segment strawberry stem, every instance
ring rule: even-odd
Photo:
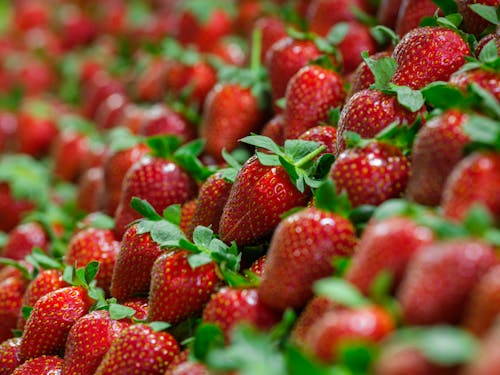
[[[325,145],[321,145],[321,146],[295,163],[295,166],[299,168],[303,166],[315,158],[320,154],[326,149],[326,146]]]
[[[252,34],[252,42],[251,59],[251,63],[250,67],[251,71],[255,74],[258,74],[261,64],[260,60],[260,56],[262,48],[262,33],[261,29],[256,28]]]

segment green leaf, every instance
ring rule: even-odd
[[[153,207],[147,200],[138,198],[139,197],[132,197],[130,204],[132,208],[144,217],[150,220],[157,221],[162,220],[162,218],[156,211]]]
[[[160,332],[165,330],[171,327],[171,324],[167,323],[168,322],[155,321],[154,322],[150,322],[148,325],[156,332]]]
[[[350,267],[352,262],[352,257],[342,256],[337,255],[333,257],[332,262],[333,267],[335,271],[335,276],[339,277],[343,277],[346,273]]]
[[[122,305],[115,303],[110,303],[109,306],[109,312],[111,319],[116,320],[120,320],[126,318],[131,318],[135,315],[136,311],[133,308]]]
[[[166,248],[176,246],[178,245],[180,240],[185,238],[185,236],[181,229],[176,225],[169,222],[165,220],[155,221],[143,220],[137,221],[137,233],[139,234],[150,233],[151,238],[161,247]]]
[[[369,302],[361,293],[357,288],[345,280],[340,278],[335,278],[331,278],[321,279],[314,284],[314,290],[317,296],[324,296],[335,302],[347,307],[351,307],[353,308],[367,305]]]
[[[368,374],[373,366],[377,355],[377,346],[373,343],[346,339],[346,340],[340,343],[337,351],[338,361],[340,363],[353,374]]]
[[[433,1],[439,8],[443,10],[444,14],[447,15],[455,13],[458,13],[458,7],[455,1],[456,0],[433,0]]]
[[[210,263],[213,262],[212,258],[209,254],[203,253],[198,253],[196,254],[192,254],[188,256],[188,262],[191,268],[194,269]]]
[[[404,107],[412,112],[416,112],[424,106],[425,102],[423,95],[420,90],[414,90],[407,86],[398,86],[390,83],[390,88],[396,93],[398,102]]]
[[[14,259],[0,257],[0,264],[2,265],[11,266],[15,268],[21,272],[23,276],[26,280],[32,280],[33,278],[32,274],[29,271],[26,267],[17,261],[13,260]]]
[[[263,136],[259,135],[251,135],[240,139],[240,142],[255,146],[255,147],[259,147],[272,152],[278,155],[282,154],[281,148],[271,139],[268,137]]]
[[[383,90],[387,88],[397,68],[397,63],[394,58],[390,57],[386,57],[375,59],[369,57],[367,52],[363,52],[362,56],[365,62],[371,71],[375,79],[374,88],[381,90]]]
[[[85,268],[80,268],[75,271],[75,273],[74,278],[72,282],[73,285],[78,286],[82,286],[88,288],[89,286],[87,280],[86,282],[85,273]]]
[[[87,284],[90,284],[95,278],[99,270],[99,262],[95,261],[90,261],[85,268],[85,272],[84,277]]]
[[[269,334],[270,338],[275,341],[279,342],[281,345],[285,343],[288,338],[297,319],[297,315],[291,308],[287,308],[284,312],[281,320],[278,324],[274,326]]]
[[[286,154],[295,162],[299,161],[317,149],[321,145],[317,142],[311,141],[307,141],[295,139],[286,140],[284,144],[284,149]]]
[[[120,127],[112,128],[107,134],[106,138],[108,141],[108,146],[110,151],[114,153],[121,151],[130,149],[139,144],[144,142],[144,138],[133,133],[126,127]]]
[[[498,15],[495,7],[493,6],[486,5],[482,4],[473,4],[469,5],[470,9],[492,24],[496,25],[500,24]]]
[[[241,168],[241,165],[239,161],[230,153],[225,149],[223,149],[222,152],[222,156],[223,158],[230,167],[235,169],[238,170]]]
[[[33,307],[29,306],[22,306],[21,312],[23,319],[27,321],[29,318],[33,310]]]
[[[214,324],[206,323],[201,323],[196,330],[194,340],[192,347],[192,351],[195,358],[200,361],[204,362],[206,359],[209,352],[217,348],[223,348],[224,344],[224,336],[220,328]]]
[[[453,13],[455,14],[451,14],[444,17],[437,17],[436,21],[438,25],[456,30],[457,30],[458,26],[462,23],[463,18],[461,14],[457,13]]]
[[[399,43],[400,39],[398,35],[391,29],[385,26],[377,25],[371,28],[370,32],[373,37],[379,45],[383,46],[391,42],[395,47]]]
[[[314,360],[301,351],[296,347],[292,345],[287,345],[285,354],[289,373],[291,375],[332,375],[330,371],[324,366],[318,363],[318,361]]]
[[[370,286],[370,296],[372,300],[376,303],[382,304],[390,295],[391,290],[394,284],[394,276],[390,271],[384,270],[379,272],[375,278]]]
[[[454,108],[458,108],[465,103],[465,97],[463,93],[456,87],[452,86],[445,82],[433,82],[422,89],[422,93],[424,97],[426,102],[430,105],[435,108],[445,109]]]
[[[280,165],[280,163],[279,156],[262,152],[256,151],[256,155],[260,163],[265,166],[276,166]]]
[[[464,219],[463,223],[465,227],[471,235],[479,237],[483,235],[487,230],[493,226],[493,219],[492,215],[488,209],[484,205],[479,203],[475,203],[470,209]]]
[[[74,268],[73,266],[68,265],[64,268],[63,275],[63,280],[70,285],[73,284]]]
[[[146,139],[146,144],[151,150],[153,155],[157,157],[164,158],[168,158],[180,147],[181,141],[179,137],[172,135],[156,135],[158,136],[153,136]]]
[[[494,113],[497,119],[500,119],[500,104],[496,99],[491,93],[475,83],[472,83],[469,87],[472,92],[480,98],[483,102],[484,107]]]
[[[499,55],[497,45],[496,39],[494,38],[488,42],[481,50],[481,51],[479,55],[479,61],[487,63],[491,63],[498,59]]]
[[[212,239],[213,239],[214,233],[210,228],[202,226],[198,226],[194,229],[193,236],[193,242],[197,245],[205,247],[209,246]]]
[[[35,261],[40,266],[45,269],[61,269],[62,265],[60,262],[52,258],[44,253],[42,249],[38,248],[34,248],[31,254],[31,256]]]
[[[169,222],[175,225],[180,225],[181,217],[181,205],[179,204],[175,204],[168,206],[163,212],[163,218]]]
[[[326,38],[330,43],[334,45],[338,45],[342,43],[346,36],[349,31],[349,24],[346,22],[340,22],[336,24],[330,29],[330,30],[327,35]]]
[[[483,116],[473,115],[469,115],[468,120],[464,123],[463,128],[464,132],[472,141],[486,145],[492,146],[494,147],[498,145],[500,141],[500,125],[498,122],[494,121],[489,118]]]

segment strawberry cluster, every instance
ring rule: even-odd
[[[0,3],[0,375],[140,375],[225,374],[260,375],[483,375],[500,373],[500,33],[500,0],[113,0],[103,1],[21,0]]]

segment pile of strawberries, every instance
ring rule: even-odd
[[[273,375],[495,375],[500,371],[500,0],[109,0],[105,1],[17,0],[0,4],[0,375],[209,374]]]

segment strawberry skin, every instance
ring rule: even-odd
[[[282,19],[278,17],[274,16],[266,16],[260,18],[255,22],[254,26],[254,30],[260,30],[262,34],[261,62],[265,62],[265,58],[268,50],[271,48],[274,43],[283,38],[287,37],[286,28],[284,23]]]
[[[113,297],[120,301],[133,297],[147,295],[149,291],[151,270],[155,261],[163,252],[160,247],[151,237],[149,233],[137,234],[137,225],[133,224],[125,233],[122,240],[120,250],[115,263],[110,290]]]
[[[496,266],[483,276],[474,289],[468,304],[463,322],[465,327],[476,335],[481,336],[488,332],[489,329],[494,326],[496,319],[500,312],[500,266]]]
[[[104,172],[102,167],[93,167],[86,170],[82,175],[78,182],[78,187],[76,201],[78,208],[86,212],[96,212],[104,209],[103,205],[104,183]]]
[[[11,230],[18,225],[21,220],[23,215],[30,211],[34,208],[34,204],[32,201],[25,199],[16,199],[13,194],[9,185],[6,183],[0,182],[0,212],[5,213],[0,216],[0,230],[7,232]]]
[[[181,350],[175,339],[169,333],[163,332],[154,332],[149,326],[142,324],[137,324],[129,327],[122,331],[118,337],[114,340],[94,375],[112,375],[129,373],[131,370],[134,374],[149,375],[163,375],[176,354]]]
[[[84,267],[92,261],[99,261],[99,270],[96,276],[97,285],[109,294],[115,261],[120,250],[120,243],[116,241],[112,230],[97,228],[87,228],[75,234],[71,239],[66,253],[64,259],[65,263],[71,265],[75,264],[79,267]]]
[[[254,155],[244,165],[238,174],[232,187],[219,224],[219,233],[222,240],[227,243],[234,241],[240,246],[256,242],[271,233],[280,221],[280,215],[294,207],[305,205],[309,198],[309,192],[301,193],[292,183],[284,168],[263,166]]]
[[[346,150],[339,155],[332,167],[330,174],[336,185],[338,192],[346,191],[350,201],[354,207],[364,204],[378,205],[388,199],[400,197],[405,191],[409,176],[410,163],[398,147],[381,142],[374,141],[362,148],[357,147]]]
[[[500,102],[500,75],[498,72],[490,71],[482,69],[477,69],[468,71],[456,73],[451,76],[450,80],[450,84],[454,85],[463,91],[466,92],[469,85],[474,83],[478,85],[487,91],[493,96]]]
[[[423,205],[439,205],[446,179],[453,168],[463,157],[463,149],[469,140],[468,136],[464,133],[462,125],[468,120],[468,115],[458,110],[451,109],[430,120],[422,126],[417,135],[412,151],[412,158],[411,171],[406,194],[409,199]]]
[[[493,152],[477,152],[470,155],[457,164],[451,173],[446,182],[443,193],[442,204],[443,211],[445,216],[452,219],[461,220],[466,216],[469,210],[474,203],[479,203],[488,208],[496,221],[500,220],[500,194],[498,194],[498,186],[500,186],[500,154]]]
[[[393,287],[397,287],[404,275],[408,263],[421,246],[431,244],[434,239],[433,231],[414,222],[410,218],[400,217],[394,217],[372,222],[365,229],[346,275],[346,279],[366,295],[370,294],[370,289],[377,276],[383,271],[389,271],[393,279]]]
[[[436,4],[431,0],[402,0],[401,3],[398,14],[395,31],[399,36],[403,36],[411,30],[417,28],[424,17],[432,17],[438,8]]]
[[[284,136],[285,118],[283,114],[277,114],[270,119],[264,126],[261,131],[261,135],[266,136],[273,140],[277,144],[282,147],[284,143]]]
[[[380,91],[367,89],[359,92],[353,95],[342,109],[338,126],[337,137],[337,153],[342,152],[345,148],[345,142],[343,136],[344,132],[351,131],[358,133],[363,138],[370,138],[374,137],[383,129],[394,122],[412,124],[418,116],[422,114],[423,110],[416,113],[411,112],[399,104],[395,96],[385,94]]]
[[[302,140],[318,142],[320,144],[326,146],[324,153],[336,154],[336,140],[337,130],[334,126],[324,125],[321,125],[310,128],[299,136],[298,139]]]
[[[379,23],[392,29],[394,29],[396,24],[398,14],[401,6],[402,0],[381,0],[378,9],[377,14],[377,18]]]
[[[188,257],[189,253],[181,250],[176,252],[163,254],[156,261],[151,272],[151,285],[149,297],[149,301],[150,305],[148,315],[148,321],[166,321],[172,324],[178,323],[189,317],[194,313],[201,311],[203,307],[209,300],[219,283],[215,268],[215,264],[212,262],[192,269],[188,262]]]
[[[220,327],[228,341],[231,334],[232,329],[235,325],[244,323],[251,324],[261,330],[267,330],[279,322],[280,318],[279,314],[262,303],[258,297],[258,293],[256,289],[238,289],[226,287],[214,294],[203,310],[202,320],[205,322],[215,324]]]
[[[356,7],[363,10],[363,1],[359,0],[311,0],[307,8],[307,19],[310,25],[310,31],[322,36],[327,35],[331,28],[336,24],[343,21],[354,21],[356,18],[352,8]]]
[[[338,74],[331,70],[315,65],[310,65],[299,70],[290,80],[286,92],[286,107],[284,112],[285,120],[284,133],[285,139],[293,139],[297,138],[305,131],[317,125],[321,122],[327,122],[330,109],[342,106],[346,95],[342,79]]]
[[[457,0],[458,9],[463,18],[463,26],[466,31],[475,35],[478,36],[491,24],[486,20],[474,12],[470,7],[470,5],[475,4],[479,4],[491,6],[498,8],[500,4],[499,0]]]
[[[393,52],[393,56],[397,63],[398,67],[391,81],[398,85],[410,86],[413,89],[420,89],[430,83],[437,81],[448,81],[451,75],[458,70],[461,66],[465,64],[465,57],[471,54],[468,46],[458,33],[450,29],[442,27],[421,27],[408,32],[398,44]]]
[[[404,320],[407,324],[425,325],[441,323],[457,323],[461,318],[472,290],[484,273],[498,263],[494,250],[491,246],[476,240],[466,240],[462,239],[428,245],[420,248],[410,263],[405,276],[397,292],[397,296],[402,308]]]
[[[13,275],[4,279],[0,283],[0,342],[1,342],[13,336],[11,331],[16,327],[17,318],[21,311],[23,295],[27,285],[27,281],[20,275]]]
[[[86,314],[90,308],[93,302],[88,296],[86,290],[80,287],[66,287],[49,293],[38,300],[34,306],[30,316],[26,323],[20,350],[21,357],[25,360],[45,355],[51,355],[63,352],[67,336],[72,326],[78,319]]]
[[[0,375],[11,375],[14,370],[22,364],[19,354],[19,349],[21,341],[21,338],[13,338],[3,341],[0,345]]]
[[[188,238],[191,238],[195,228],[200,225],[210,227],[215,233],[219,233],[219,224],[223,211],[225,205],[228,199],[232,184],[228,181],[219,173],[215,173],[206,180],[200,188],[196,207],[188,229],[186,233]]]
[[[203,120],[200,129],[200,134],[202,138],[206,140],[205,151],[219,161],[223,160],[221,155],[223,148],[229,152],[235,149],[238,145],[239,139],[252,133],[258,131],[261,125],[263,115],[256,98],[250,88],[245,88],[238,84],[218,84],[211,90],[206,99],[203,114]]]
[[[367,89],[369,89],[371,85],[375,83],[375,79],[372,72],[364,60],[357,67],[353,73],[350,78],[350,83],[351,83],[348,95],[348,99],[349,98],[358,92]],[[385,51],[374,54],[368,57],[374,60],[378,60],[382,58],[390,57],[390,53]]]
[[[11,375],[31,375],[36,374],[45,375],[60,375],[62,370],[62,366],[63,360],[56,356],[48,356],[44,355],[39,357],[31,359],[27,361],[17,368]]]
[[[179,226],[183,233],[188,233],[189,228],[191,224],[193,216],[195,212],[197,205],[198,201],[196,198],[185,203],[181,206],[181,214]]]
[[[195,198],[197,191],[197,184],[183,169],[173,162],[161,158],[149,156],[146,156],[131,167],[127,173],[123,185],[123,190],[120,203],[115,214],[116,225],[115,226],[115,231],[117,238],[121,238],[125,231],[128,224],[135,220],[140,218],[140,215],[130,207],[130,202],[133,197],[137,197],[142,199],[146,199],[157,211],[161,212],[167,207],[173,204],[181,204]]]
[[[313,295],[312,288],[314,282],[333,273],[334,269],[331,262],[334,256],[346,256],[352,254],[357,241],[354,228],[350,222],[341,216],[311,207],[303,210],[284,219],[278,226],[274,232],[268,252],[265,270],[258,290],[260,299],[267,305],[279,311],[284,311],[287,307],[298,308],[303,307]]]
[[[45,250],[49,244],[49,240],[47,235],[41,225],[35,222],[30,222],[21,224],[14,228],[9,234],[9,238],[2,251],[2,257],[9,258],[15,260],[23,260],[28,255],[29,255],[34,247],[38,247]]]
[[[388,312],[376,306],[367,306],[354,309],[339,309],[326,313],[312,325],[307,334],[305,344],[315,355],[319,359],[326,363],[334,361],[336,356],[336,352],[343,341],[377,342],[381,340],[391,332],[394,328],[394,323]]]
[[[358,21],[351,21],[347,23],[348,29],[347,33],[337,47],[342,56],[342,71],[344,75],[352,73],[363,60],[361,53],[366,51],[369,55],[375,53],[377,49],[377,43],[371,34],[370,27]]]
[[[65,350],[63,369],[63,373],[67,375],[93,375],[97,369],[104,356],[109,349],[112,343],[118,336],[129,324],[124,321],[117,321],[110,318],[108,311],[94,311],[80,318],[72,327],[68,335]]]
[[[193,140],[196,134],[194,127],[181,115],[167,107],[166,105],[155,105],[149,109],[145,120],[140,126],[139,133],[147,137],[156,135],[167,134],[175,135],[181,138],[183,143]]]

